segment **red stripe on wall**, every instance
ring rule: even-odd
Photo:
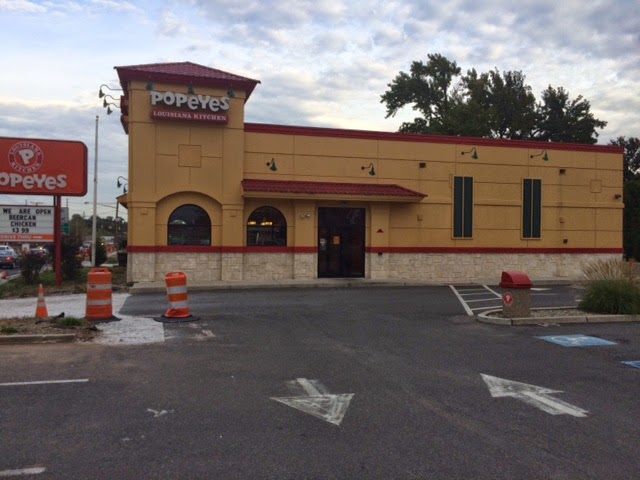
[[[623,254],[623,248],[493,248],[471,247],[366,247],[366,253],[427,254],[449,253],[453,254],[470,253],[485,254],[619,254]],[[209,246],[205,247],[199,246],[127,246],[127,253],[264,253],[317,253],[317,247],[217,247]]]
[[[623,248],[520,248],[468,247],[367,247],[367,253],[401,253],[405,254],[416,253],[423,253],[427,254],[438,253],[448,253],[457,254],[461,253],[496,254],[555,254],[559,253],[570,254],[623,254]]]

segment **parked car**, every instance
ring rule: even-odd
[[[14,249],[8,246],[4,245],[0,245],[0,267],[13,269],[19,265],[20,261],[19,257]]]
[[[42,258],[47,258],[49,253],[48,250],[43,247],[36,247],[34,248],[29,250],[29,252]]]

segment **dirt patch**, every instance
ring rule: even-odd
[[[69,318],[59,317],[44,319],[28,318],[0,318],[0,336],[27,335],[75,334],[75,341],[84,342],[92,341],[96,336],[100,334],[100,330],[93,324],[83,319],[79,320]]]

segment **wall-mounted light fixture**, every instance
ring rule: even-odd
[[[273,171],[277,171],[277,167],[275,163],[275,159],[273,157],[272,160],[270,162],[266,162],[266,164],[272,172]]]
[[[615,194],[614,197],[615,199],[619,199],[623,197],[622,196],[621,194]]]
[[[128,179],[122,176],[118,176],[117,181],[117,188],[125,187],[123,189],[123,193],[125,194],[127,193]]]
[[[362,170],[369,168],[369,172],[368,172],[370,176],[375,176],[376,174],[373,163],[370,163],[369,166],[362,166],[361,169]]]
[[[101,98],[105,96],[106,95],[102,90],[102,88],[105,88],[111,91],[122,91],[122,89],[114,88],[107,86],[109,85],[103,84],[102,84],[99,89],[99,92],[98,97]]]
[[[426,168],[427,165],[426,162],[420,162],[419,164],[419,168]]]
[[[109,115],[114,111],[111,109],[111,105],[112,106],[119,109],[122,108],[118,105],[119,104],[113,103],[118,101],[119,100],[115,98],[108,94],[103,94],[103,107],[108,109],[107,110],[107,114]],[[107,101],[107,97],[111,98],[114,101],[112,102]]]
[[[147,91],[153,90],[153,84],[151,80],[149,80],[145,87],[145,90],[149,90]]]
[[[559,170],[559,174],[562,175],[566,174],[566,169],[562,168],[560,169]]]
[[[548,161],[549,159],[548,155],[546,150],[542,150],[540,153],[531,155],[530,156],[531,159],[536,157],[541,156],[544,161]]]
[[[472,147],[469,151],[465,151],[461,152],[461,155],[470,154],[472,159],[477,159],[479,158],[476,147]]]
[[[187,90],[187,93],[193,95],[195,94],[195,91],[193,87],[193,83],[191,81]]]
[[[235,92],[232,86],[228,88],[227,94],[228,98],[234,98],[236,97]]]

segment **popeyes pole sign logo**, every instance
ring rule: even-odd
[[[83,196],[87,193],[87,147],[81,142],[32,139],[10,138],[0,137],[0,194],[9,194]]]
[[[170,108],[153,108],[150,113],[151,118],[162,120],[175,120],[220,123],[228,123],[228,115],[226,114],[230,106],[228,97],[214,97],[207,95],[189,95],[181,93],[175,93],[170,91],[164,92],[153,91],[150,91],[151,105],[154,107],[165,106]]]

